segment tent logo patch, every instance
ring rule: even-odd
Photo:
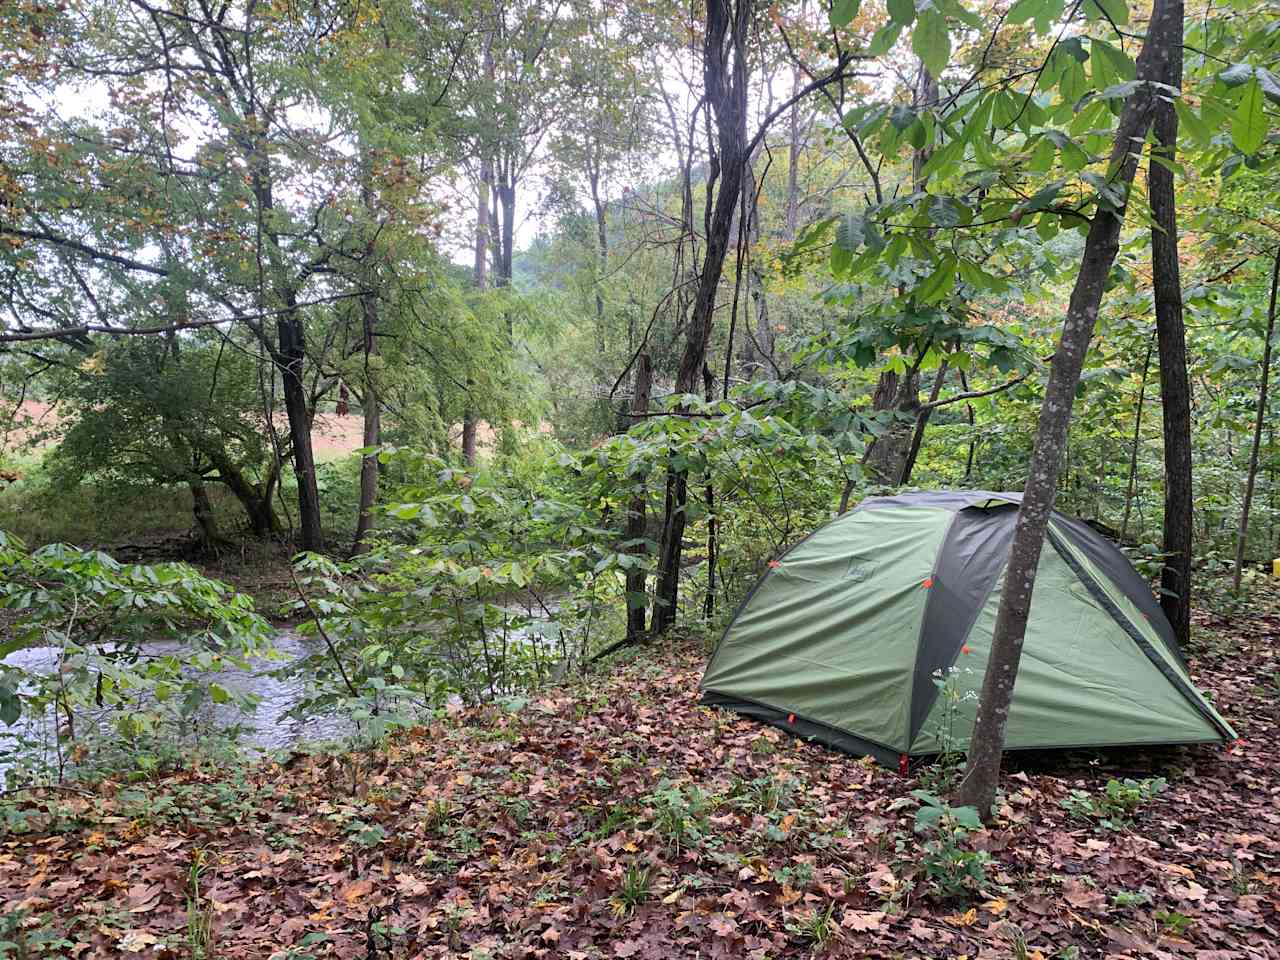
[[[875,565],[870,558],[859,556],[850,556],[845,578],[853,583],[862,582],[869,579],[875,571]]]

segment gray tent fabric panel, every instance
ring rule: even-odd
[[[940,549],[922,623],[911,693],[909,741],[914,741],[939,694],[932,674],[936,671],[946,671],[953,665],[990,592],[994,587],[1006,562],[1018,513],[1017,505],[1008,504],[990,510],[968,507],[957,512]]]
[[[1084,523],[1055,513],[1052,519],[1064,537],[1083,552],[1091,563],[1124,593],[1150,623],[1170,653],[1185,669],[1186,661],[1178,645],[1171,626],[1147,583],[1137,572],[1121,551],[1104,537]]]
[[[971,507],[990,507],[1009,503],[1021,504],[1022,493],[980,491],[919,491],[864,499],[852,512],[893,507],[927,507],[933,509],[956,511]]]

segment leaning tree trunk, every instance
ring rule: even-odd
[[[1149,370],[1153,344],[1149,341],[1144,355],[1131,449],[1124,509],[1119,540],[1124,541],[1127,537],[1133,502],[1135,498],[1142,424]]]
[[[1165,490],[1162,551],[1166,557],[1161,573],[1161,605],[1183,650],[1190,641],[1191,575],[1193,552],[1193,522],[1191,404],[1179,263],[1174,174],[1168,166],[1175,158],[1178,118],[1172,104],[1163,98],[1156,104],[1154,122],[1155,143],[1152,147],[1148,171],[1148,186],[1153,220],[1152,237],[1153,291],[1156,319],[1162,407]],[[1182,81],[1183,0],[1171,0],[1176,25],[1160,82],[1179,89]]]
[[[1276,250],[1273,262],[1268,315],[1263,354],[1261,376],[1245,490],[1239,527],[1233,576],[1233,591],[1238,592],[1241,585],[1245,554],[1249,519],[1256,480],[1263,427],[1266,421],[1268,402],[1269,371],[1272,352],[1272,341],[1275,334],[1277,307],[1277,289],[1280,284],[1280,249]]]
[[[703,69],[706,107],[714,112],[718,155],[707,190],[708,204],[712,204],[707,221],[705,251],[700,279],[686,333],[686,341],[676,379],[677,394],[693,394],[705,366],[714,317],[716,297],[731,239],[732,226],[742,187],[747,156],[747,45],[753,0],[707,0]],[[670,466],[652,632],[664,632],[674,621],[677,610],[680,568],[688,495],[687,470]],[[717,164],[720,184],[711,200]]]
[[[1012,541],[986,672],[984,677],[965,775],[958,789],[958,803],[976,807],[984,818],[989,817],[996,793],[1012,693],[1017,674],[1038,565],[1066,445],[1074,397],[1108,277],[1117,253],[1127,200],[1138,162],[1133,144],[1142,142],[1151,125],[1157,98],[1151,83],[1165,76],[1166,63],[1179,34],[1181,4],[1176,0],[1156,0],[1137,70],[1138,87],[1127,100],[1121,115],[1110,160],[1111,182],[1125,197],[1117,209],[1098,209],[1093,217],[1057,350],[1054,355],[1042,405],[1028,475]]]

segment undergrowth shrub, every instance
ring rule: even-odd
[[[1109,779],[1101,794],[1092,794],[1084,790],[1072,790],[1068,796],[1061,801],[1061,805],[1072,815],[1081,819],[1091,819],[1097,821],[1098,825],[1110,830],[1121,830],[1131,825],[1133,816],[1138,810],[1164,791],[1167,784],[1166,778],[1149,778],[1137,780],[1127,778],[1123,780]]]
[[[944,899],[970,897],[980,893],[988,881],[987,870],[991,863],[990,853],[972,848],[970,835],[982,829],[982,825],[977,810],[970,806],[954,807],[927,791],[917,790],[911,793],[921,804],[915,815],[914,831],[929,838],[920,847],[920,862],[926,881],[935,895]]]

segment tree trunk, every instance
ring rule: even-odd
[[[760,216],[757,202],[759,186],[754,174],[753,164],[749,161],[745,169],[742,205],[746,228],[746,246],[749,258],[748,285],[749,296],[755,312],[754,332],[748,327],[741,354],[742,375],[749,380],[763,374],[767,365],[771,364],[774,350],[774,332],[770,321],[763,262],[755,254],[761,238]],[[727,377],[724,389],[728,389]]]
[[[1140,441],[1146,389],[1153,344],[1149,341],[1145,354],[1142,369],[1130,459],[1125,502],[1120,535],[1122,541],[1126,538],[1131,515],[1131,511],[1136,489]]]
[[[1193,511],[1190,383],[1188,379],[1173,171],[1156,160],[1157,155],[1172,164],[1175,155],[1178,121],[1172,104],[1163,98],[1155,105],[1154,138],[1148,170],[1148,186],[1152,215],[1152,263],[1162,407],[1165,486],[1162,545],[1166,559],[1161,572],[1161,605],[1181,648],[1190,642],[1191,570],[1193,555]],[[1176,24],[1160,81],[1174,88],[1181,88],[1183,67],[1183,0],[1170,0]]]
[[[904,377],[890,371],[881,374],[873,398],[873,409],[881,413],[889,413],[891,418],[880,435],[874,438],[865,457],[865,468],[875,482],[885,485],[895,485],[902,475],[909,452],[916,419],[920,408],[919,397],[919,379],[916,370],[911,370]]]
[[[1268,319],[1264,345],[1261,375],[1254,426],[1237,542],[1233,580],[1233,591],[1239,593],[1246,551],[1248,526],[1257,473],[1262,434],[1268,407],[1269,370],[1272,352],[1272,341],[1275,334],[1277,307],[1277,289],[1280,284],[1280,247],[1274,255],[1271,279]]]
[[[487,283],[488,252],[491,220],[490,215],[490,197],[494,176],[493,161],[486,157],[481,160],[477,199],[477,223],[473,267],[473,284],[477,290],[483,290]],[[466,381],[467,395],[462,424],[461,448],[464,464],[474,466],[476,455],[476,442],[477,420],[470,395],[474,382],[469,376]],[[492,70],[491,48],[487,43],[485,55],[486,70]]]
[[[193,515],[200,533],[202,546],[208,549],[214,549],[222,540],[217,524],[216,517],[204,483],[194,480],[189,482],[193,503]]]
[[[603,281],[607,266],[609,252],[607,222],[607,206],[599,191],[600,169],[597,159],[593,158],[589,163],[588,177],[596,224],[596,263],[594,288],[596,315],[597,345],[602,355],[606,346],[604,326],[605,303],[603,293]]]
[[[797,233],[799,218],[799,194],[798,171],[802,152],[800,114],[801,105],[798,101],[790,109],[788,119],[788,161],[787,188],[785,206],[785,230],[787,239],[794,239]],[[799,65],[792,65],[792,87],[793,95],[801,88],[803,77]]]
[[[378,321],[378,300],[370,291],[360,297],[364,362],[363,418],[362,445],[365,449],[381,445],[381,409],[376,369],[373,359],[379,352],[377,333]],[[362,456],[357,521],[352,548],[353,556],[368,550],[368,538],[373,525],[373,508],[377,498],[380,473],[380,461],[377,453],[368,453]],[[361,198],[367,217],[375,217],[375,197],[373,188],[371,162],[366,151],[362,160]],[[365,244],[366,259],[372,266],[376,251],[376,232]],[[376,266],[369,270],[369,280],[373,281]]]
[[[966,400],[966,417],[969,428],[969,439],[967,447],[966,466],[964,476],[964,482],[967,486],[971,481],[977,446],[976,433],[976,414],[972,403]],[[962,392],[969,392],[967,377],[964,370],[959,370],[958,374]]]
[[[204,453],[218,472],[217,479],[229,489],[244,509],[254,536],[264,539],[279,531],[279,523],[272,506],[277,474],[273,471],[261,489],[246,478],[241,470],[219,452],[206,449]]]
[[[686,344],[677,373],[676,393],[693,393],[705,366],[717,292],[731,240],[731,229],[741,193],[747,156],[747,92],[748,80],[747,43],[752,14],[752,0],[707,0],[703,68],[706,108],[714,112],[718,156],[713,159],[707,190],[708,215],[704,258],[696,296],[686,331]],[[687,470],[669,468],[665,517],[660,555],[653,625],[654,633],[664,632],[674,621],[677,610],[680,567],[687,503]],[[712,201],[712,186],[718,178],[719,186]]]
[[[291,303],[292,310],[278,321],[278,347],[285,405],[293,451],[293,467],[298,490],[300,549],[307,551],[319,551],[324,549],[315,461],[311,439],[311,421],[303,375],[305,359],[305,345],[302,321]]]
[[[627,606],[627,642],[637,643],[645,634],[647,594],[645,570],[638,568],[628,568],[625,578],[625,587]],[[624,535],[630,554],[643,557],[649,553],[645,543],[647,520],[647,490],[643,488],[630,501]],[[652,382],[652,365],[648,353],[642,352],[636,357],[635,384],[631,408],[637,422],[647,413]]]
[[[916,423],[910,444],[897,485],[904,486],[909,483],[920,449],[927,424],[934,407],[927,405],[917,416]],[[949,361],[944,359],[937,370],[929,398],[929,405],[937,401],[949,370]]]
[[[496,270],[495,286],[504,287],[511,285],[513,273],[513,257],[515,206],[516,202],[516,185],[514,179],[508,174],[499,179],[495,187],[496,198],[500,205],[501,212],[495,261]]]
[[[904,378],[888,372],[881,375],[873,400],[873,408],[878,411],[893,411],[892,418],[883,433],[874,439],[865,459],[865,464],[873,479],[880,484],[889,485],[901,483],[903,475],[909,475],[913,458],[911,451],[916,433],[922,430],[921,417],[927,418],[927,411],[921,411],[919,400],[919,379],[914,368]],[[922,63],[918,69],[915,89],[913,93],[913,106],[919,109],[937,104],[939,92],[937,81]],[[917,193],[927,190],[927,180],[922,171],[931,154],[930,150],[920,148],[913,151],[913,184]],[[923,358],[923,348],[917,366]]]
[[[1118,210],[1096,209],[1087,237],[1081,263],[1058,346],[1051,364],[1022,501],[1009,554],[989,658],[983,682],[965,775],[958,789],[958,803],[975,807],[984,818],[989,817],[996,793],[1012,693],[1017,674],[1039,560],[1065,450],[1074,397],[1108,277],[1117,253],[1127,200],[1138,162],[1132,145],[1142,142],[1152,122],[1156,99],[1150,81],[1159,81],[1177,38],[1181,12],[1179,0],[1156,0],[1138,65],[1137,79],[1143,82],[1127,100],[1121,115],[1109,166],[1111,184],[1125,195]]]
[[[361,298],[365,363],[365,380],[363,398],[363,419],[362,446],[366,448],[378,447],[381,443],[381,410],[379,393],[370,360],[378,354],[378,344],[376,335],[377,319],[377,303],[371,294]],[[362,455],[357,523],[352,550],[355,556],[368,550],[368,537],[373,525],[373,508],[377,498],[380,473],[379,455],[375,452]]]

